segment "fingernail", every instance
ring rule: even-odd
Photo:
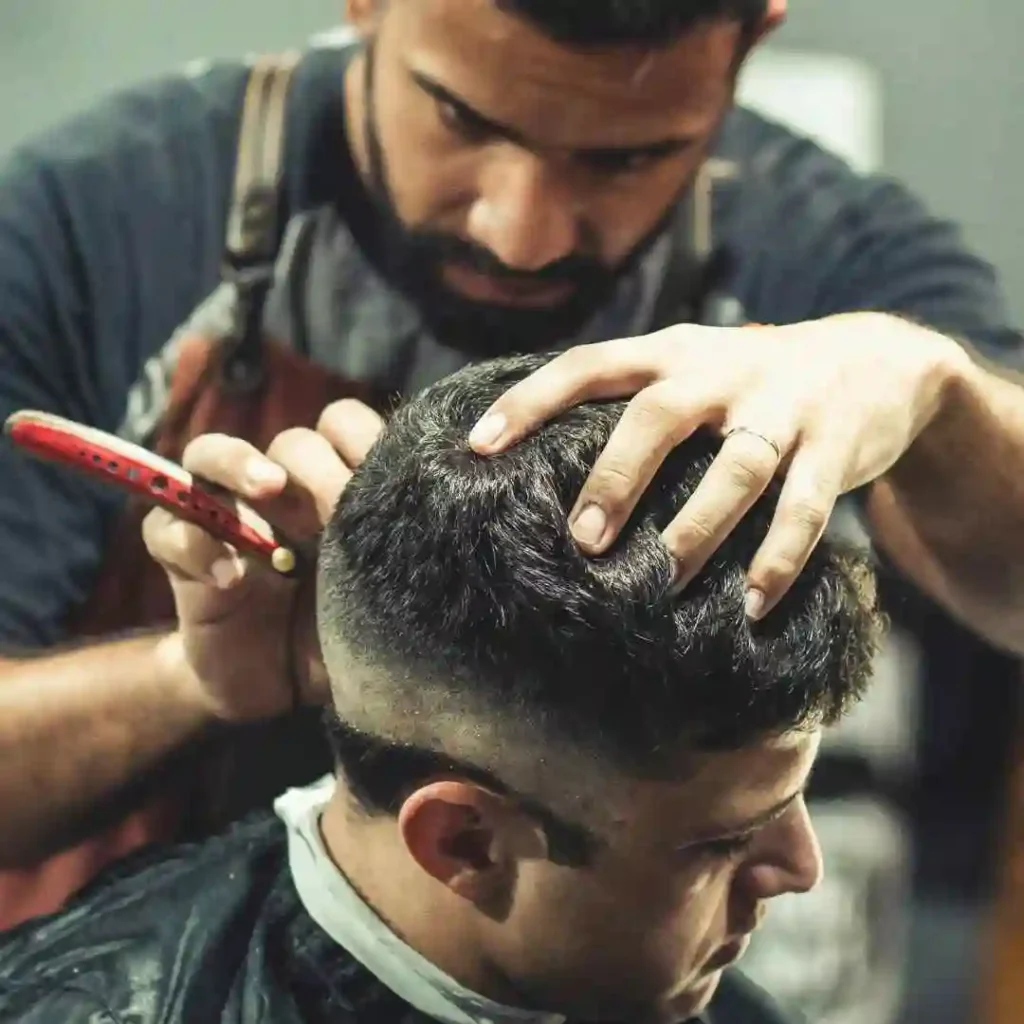
[[[587,504],[581,511],[572,524],[572,533],[579,543],[592,547],[598,547],[605,533],[607,526],[607,517],[602,508],[595,504]]]
[[[475,426],[469,436],[469,442],[472,447],[491,447],[498,441],[505,429],[507,424],[506,417],[499,413],[488,413]]]
[[[283,484],[286,478],[285,471],[279,465],[260,459],[251,459],[246,468],[246,480],[250,486],[257,489],[266,486]]]
[[[755,621],[759,620],[763,617],[766,603],[765,595],[756,589],[750,589],[746,592],[745,599],[745,612],[748,618]]]
[[[216,560],[211,568],[211,576],[218,587],[225,590],[229,589],[241,579],[242,573],[242,566],[239,560],[228,558]]]

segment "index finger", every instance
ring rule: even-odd
[[[268,449],[268,457],[287,471],[289,482],[282,495],[267,504],[268,513],[294,535],[305,538],[316,536],[329,520],[341,494],[353,475],[352,471],[329,440],[321,433],[303,428],[291,428],[278,435]]]
[[[257,499],[280,493],[287,481],[287,474],[284,469],[268,458],[255,447],[242,439],[228,435],[211,433],[194,438],[186,447],[182,456],[182,466],[195,476],[240,496]]]
[[[586,401],[617,398],[634,395],[659,378],[664,371],[664,344],[657,334],[642,338],[629,338],[578,346],[567,350],[506,391],[479,420],[469,435],[470,446],[480,454],[493,454],[504,450],[562,412]]]

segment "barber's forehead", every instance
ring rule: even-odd
[[[716,20],[699,25],[664,48],[627,46],[588,51],[572,49],[549,38],[525,20],[503,11],[490,0],[408,0],[401,5],[400,58],[413,68],[485,107],[491,112],[560,114],[568,117],[567,104],[582,110],[601,111],[625,123],[687,115],[699,121],[707,107],[718,106],[729,83],[741,32],[739,24]]]

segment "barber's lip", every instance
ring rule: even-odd
[[[541,309],[559,304],[572,294],[573,285],[566,282],[539,282],[492,278],[468,268],[453,264],[448,264],[443,267],[442,273],[445,283],[455,291],[473,301],[526,308],[536,308]]]

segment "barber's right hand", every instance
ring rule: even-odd
[[[160,508],[150,511],[142,527],[148,551],[168,574],[179,620],[176,637],[185,665],[212,713],[221,720],[239,722],[269,718],[284,713],[299,703],[320,704],[329,696],[315,627],[313,566],[305,567],[305,578],[289,579],[217,540],[201,529]],[[292,542],[314,540],[328,520],[344,488],[380,432],[383,420],[368,407],[355,400],[342,400],[326,408],[316,430],[293,428],[279,435],[264,454],[243,440],[215,433],[198,437],[184,451],[182,463],[192,474],[240,498]]]

